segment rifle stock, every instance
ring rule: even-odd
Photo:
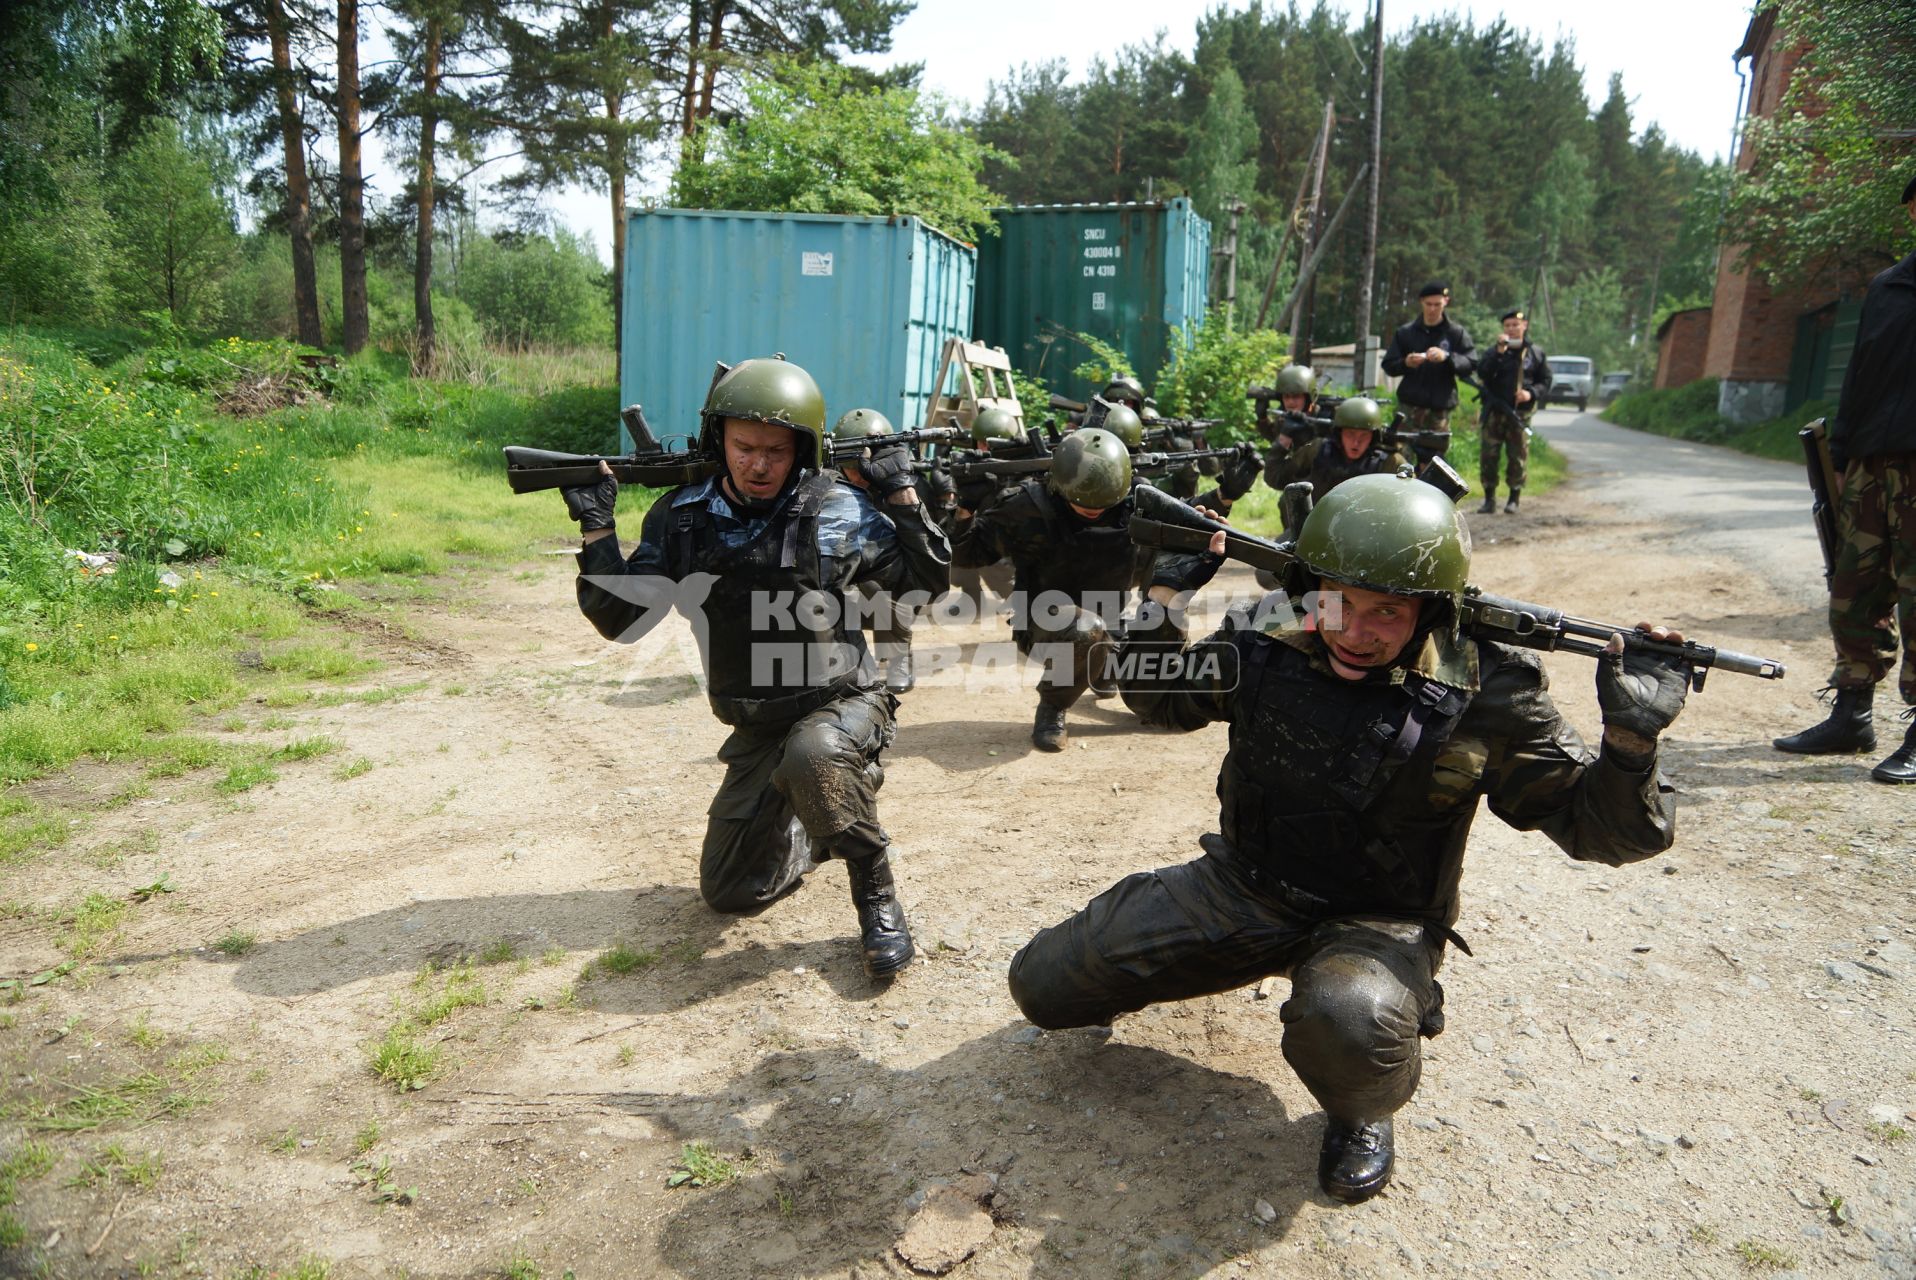
[[[1826,585],[1832,581],[1840,541],[1836,518],[1835,496],[1837,480],[1829,451],[1826,420],[1818,418],[1799,430],[1798,436],[1804,450],[1807,473],[1812,494],[1812,517],[1823,558]]]

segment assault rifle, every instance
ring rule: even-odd
[[[1410,430],[1405,414],[1396,413],[1391,422],[1377,434],[1377,444],[1390,452],[1408,446],[1417,456],[1420,463],[1427,463],[1434,457],[1445,455],[1452,441],[1451,432]],[[1292,438],[1294,447],[1307,445],[1320,435],[1328,435],[1335,429],[1333,417],[1315,416],[1286,412],[1281,416],[1282,430]]]
[[[1654,640],[1646,631],[1568,615],[1556,608],[1483,593],[1480,588],[1468,587],[1460,603],[1461,629],[1473,638],[1549,652],[1559,651],[1594,656],[1601,654],[1611,634],[1621,634],[1626,650],[1672,656],[1689,667],[1692,686],[1701,691],[1707,671],[1715,669],[1767,679],[1783,679],[1786,669],[1782,662],[1690,641],[1676,642]],[[1211,537],[1221,530],[1225,535],[1225,557],[1280,575],[1298,563],[1290,544],[1274,542],[1236,530],[1165,494],[1140,485],[1135,491],[1136,511],[1128,524],[1133,542],[1140,546],[1187,553],[1208,551]]]
[[[981,457],[939,462],[954,481],[963,482],[986,478],[1017,477],[1047,473],[1055,460],[1050,452],[1018,458]],[[1239,453],[1238,446],[1224,448],[1167,452],[1143,451],[1131,455],[1133,474],[1139,476],[1157,476],[1180,468],[1232,457]]]
[[[672,450],[662,446],[645,421],[641,405],[633,404],[620,414],[635,444],[632,453],[618,456],[581,455],[516,446],[504,447],[508,482],[513,492],[520,494],[597,483],[600,463],[607,463],[620,484],[647,487],[672,487],[699,482],[719,472],[722,460],[698,448]],[[954,428],[942,427],[892,433],[888,435],[826,440],[827,458],[833,464],[858,458],[869,448],[894,444],[945,443],[961,435]]]
[[[1270,405],[1281,401],[1281,395],[1273,385],[1253,385],[1247,388],[1247,398],[1256,405],[1256,429],[1268,439],[1274,439],[1279,433],[1290,434],[1297,440],[1295,431],[1287,424],[1304,419],[1303,413],[1279,408],[1273,415]],[[1329,416],[1345,397],[1317,396],[1314,403],[1322,414]]]
[[[1835,495],[1837,479],[1829,450],[1826,419],[1818,418],[1797,432],[1804,450],[1809,482],[1813,497],[1812,516],[1823,558],[1826,585],[1832,580],[1840,541],[1836,521]]]

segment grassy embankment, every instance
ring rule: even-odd
[[[1453,443],[1445,455],[1451,466],[1470,484],[1472,492],[1460,505],[1471,510],[1481,499],[1478,471],[1480,459],[1478,423],[1479,401],[1475,388],[1460,387],[1461,403],[1452,416]],[[1277,493],[1261,483],[1233,507],[1232,523],[1261,536],[1274,537],[1281,531]],[[1550,444],[1544,431],[1532,435],[1525,493],[1534,496],[1548,491],[1562,482],[1567,474],[1566,460]]]
[[[409,379],[395,358],[374,352],[334,367],[306,368],[290,345],[225,339],[205,347],[145,346],[137,334],[19,329],[0,336],[0,866],[82,831],[86,815],[34,800],[18,784],[85,759],[131,764],[110,804],[143,795],[149,779],[193,774],[229,794],[272,779],[275,764],[326,753],[326,740],[238,741],[226,730],[285,728],[274,716],[211,718],[257,696],[280,708],[320,696],[311,683],[361,677],[379,665],[339,626],[336,615],[366,608],[350,587],[379,579],[420,583],[456,562],[508,562],[567,528],[555,500],[515,499],[502,480],[499,447],[509,442],[594,452],[613,446],[616,403],[609,360],[596,355],[497,357],[468,384]],[[277,401],[284,406],[242,417],[217,407]],[[70,553],[111,553],[110,573]]]
[[[1744,426],[1731,425],[1717,414],[1718,380],[1704,379],[1676,388],[1646,390],[1623,395],[1604,410],[1602,416],[1613,424],[1675,438],[1724,446],[1762,457],[1795,462],[1804,456],[1796,433],[1811,420],[1834,413],[1834,404],[1813,401],[1775,419]]]

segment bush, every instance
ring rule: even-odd
[[[1283,363],[1287,350],[1286,338],[1269,329],[1234,327],[1230,311],[1220,303],[1194,333],[1175,328],[1170,365],[1159,374],[1155,391],[1160,411],[1167,416],[1217,419],[1219,423],[1207,436],[1212,447],[1258,438],[1255,429],[1255,410],[1245,393],[1247,386],[1269,382]]]
[[[559,345],[610,345],[612,329],[610,295],[603,283],[607,273],[587,246],[567,232],[550,237],[532,236],[513,244],[486,239],[473,242],[459,271],[458,294],[490,339],[518,348],[540,343]]]
[[[1685,438],[1704,438],[1723,429],[1717,412],[1719,382],[1713,378],[1705,378],[1680,387],[1627,392],[1619,397],[1602,413],[1605,418],[1620,425]]]

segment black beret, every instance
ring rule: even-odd
[[[1520,309],[1512,309],[1503,314],[1500,319],[1506,321],[1512,319],[1527,320],[1526,314]]]
[[[1434,296],[1440,296],[1448,298],[1451,292],[1448,285],[1440,282],[1432,281],[1424,285],[1419,292],[1419,298]]]
[[[1913,176],[1904,189],[1901,199],[1901,203],[1907,204],[1916,198],[1916,176]]]

